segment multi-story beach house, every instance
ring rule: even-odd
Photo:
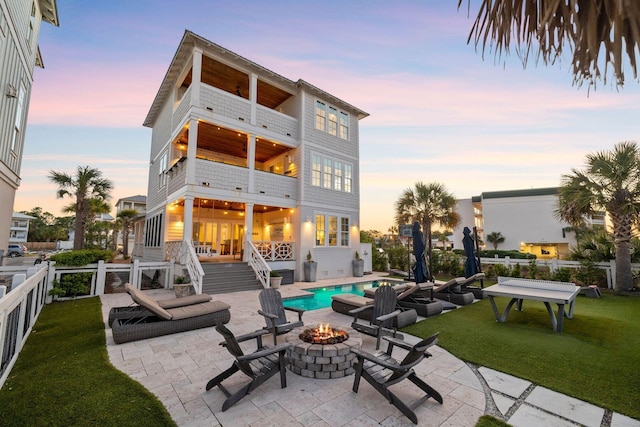
[[[144,260],[165,260],[169,250],[177,245],[192,245],[197,254],[208,257],[230,257],[254,263],[259,256],[272,269],[293,270],[296,280],[302,280],[303,263],[310,255],[317,264],[317,279],[352,276],[352,261],[359,248],[359,120],[368,116],[365,112],[303,80],[291,80],[191,32],[186,30],[143,124],[152,130],[144,246]]]
[[[571,246],[576,244],[575,232],[571,231],[570,225],[560,220],[555,213],[558,201],[558,187],[484,192],[469,199],[459,199],[456,208],[461,217],[461,221],[454,231],[453,240],[456,248],[462,248],[463,227],[476,228],[479,237],[488,249],[494,248],[487,240],[487,235],[497,231],[506,239],[499,245],[498,249],[518,251],[535,254],[538,259],[565,258]],[[605,226],[605,213],[590,217],[589,224],[594,225]]]
[[[6,251],[10,235],[15,194],[20,184],[20,174],[28,109],[35,66],[44,67],[38,44],[38,38],[42,21],[58,26],[57,6],[55,0],[0,0],[0,201],[0,251]]]

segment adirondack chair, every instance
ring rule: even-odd
[[[444,399],[437,391],[417,376],[413,368],[424,359],[431,356],[426,350],[437,343],[438,332],[412,346],[406,342],[385,336],[384,339],[389,342],[388,350],[383,353],[373,354],[357,349],[350,350],[356,355],[357,361],[354,367],[355,373],[353,391],[357,393],[359,388],[360,379],[363,378],[416,425],[418,422],[417,417],[413,410],[429,398],[433,398],[442,405]],[[404,402],[400,397],[392,392],[389,387],[399,383],[406,379],[410,381],[426,393],[412,403]],[[395,345],[409,351],[403,360],[399,362],[391,356]],[[408,390],[404,390],[403,395],[407,394]]]
[[[272,331],[274,344],[277,345],[277,336],[288,332],[297,327],[304,325],[302,318],[304,311],[306,310],[292,307],[284,307],[280,292],[272,288],[268,288],[260,291],[259,298],[261,309],[257,312],[265,317],[266,324],[265,329]],[[298,321],[291,321],[287,319],[285,310],[297,313],[298,317]]]
[[[232,366],[209,381],[206,386],[207,391],[216,386],[227,396],[221,411],[225,411],[253,391],[259,386],[277,373],[280,373],[281,388],[286,388],[286,366],[288,362],[286,355],[286,350],[291,347],[291,343],[286,343],[273,347],[263,347],[262,342],[262,335],[270,333],[264,329],[237,337],[222,324],[218,323],[215,328],[224,338],[226,342],[220,343],[236,358]],[[239,370],[250,378],[250,382],[232,394],[221,383]],[[256,338],[257,350],[250,354],[245,355],[239,343]]]
[[[381,337],[384,335],[391,335],[395,338],[398,334],[393,321],[402,311],[400,309],[396,309],[397,299],[396,291],[391,286],[381,286],[375,291],[373,304],[357,308],[349,311],[354,317],[352,324],[352,328],[368,335],[376,337],[376,349],[380,349]],[[372,320],[361,319],[361,313],[367,310],[371,310],[371,316],[365,316]]]

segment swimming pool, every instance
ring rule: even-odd
[[[305,290],[313,294],[311,295],[285,299],[283,301],[284,306],[299,308],[307,310],[315,310],[330,307],[332,301],[331,296],[338,294],[349,293],[364,296],[364,289],[375,287],[382,285],[392,285],[402,283],[402,281],[388,280],[383,279],[365,282],[309,289]]]

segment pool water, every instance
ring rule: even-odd
[[[375,287],[382,285],[392,285],[404,282],[389,280],[376,280],[365,282],[310,289],[305,290],[314,294],[312,295],[304,296],[293,298],[283,299],[284,306],[289,307],[299,308],[307,310],[314,310],[331,307],[332,300],[330,296],[340,294],[349,293],[362,296],[364,295],[364,289]]]

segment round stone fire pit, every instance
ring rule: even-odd
[[[286,342],[292,343],[292,347],[287,351],[290,371],[305,377],[322,379],[339,378],[354,373],[355,354],[351,353],[351,348],[361,349],[362,339],[360,333],[349,327],[340,327],[339,329],[345,332],[348,338],[344,342],[329,344],[320,344],[305,342],[299,337],[304,331],[310,329],[309,325],[294,329],[285,336]]]

